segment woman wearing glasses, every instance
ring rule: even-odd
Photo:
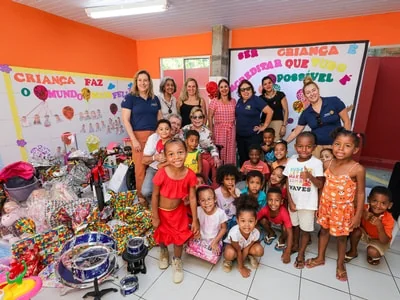
[[[209,178],[210,170],[213,187],[217,188],[216,177],[216,170],[221,164],[217,147],[215,145],[212,139],[211,131],[204,125],[205,116],[201,108],[195,107],[190,111],[190,116],[191,124],[186,125],[182,129],[182,133],[181,138],[185,139],[186,132],[189,130],[194,130],[198,131],[200,136],[199,143],[199,148],[201,152],[202,160],[202,173],[205,178]]]
[[[248,150],[251,144],[261,145],[262,139],[261,133],[268,127],[272,119],[273,111],[265,102],[257,96],[255,94],[254,88],[251,82],[247,80],[242,80],[239,85],[238,90],[239,99],[237,103],[235,111],[236,119],[236,139],[240,163],[240,167],[247,160],[249,160]],[[260,119],[261,113],[265,113],[266,117],[264,124],[260,124]]]
[[[193,108],[197,107],[201,108],[203,113],[205,117],[207,117],[206,110],[206,105],[204,99],[200,95],[197,81],[192,78],[188,78],[185,82],[184,87],[183,87],[177,104],[178,110],[182,118],[182,126],[185,126],[191,123],[190,114]],[[205,125],[207,118],[203,119]]]
[[[313,153],[313,155],[319,158],[320,156],[320,152],[325,148],[330,148],[333,142],[331,135],[331,132],[336,128],[341,126],[341,120],[343,123],[343,127],[349,131],[351,127],[351,122],[345,104],[337,97],[321,97],[318,85],[313,81],[311,77],[306,77],[304,80],[303,93],[310,104],[302,113],[299,118],[297,126],[291,133],[287,139],[288,144],[289,143],[294,140],[304,129],[308,125],[317,138],[317,146]]]

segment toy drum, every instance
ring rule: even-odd
[[[107,274],[110,264],[110,255],[113,256],[110,252],[109,248],[105,246],[91,246],[83,251],[74,258],[72,262],[72,272],[75,279],[84,283],[92,281],[96,278],[100,278]]]
[[[116,241],[112,238],[102,233],[98,232],[91,232],[89,233],[85,233],[74,237],[67,241],[64,245],[61,251],[61,261],[65,268],[71,270],[72,267],[71,264],[74,259],[86,249],[92,246],[100,245],[109,248],[110,252],[116,251]]]
[[[144,239],[140,237],[135,237],[127,241],[127,253],[134,256],[139,256],[143,252],[145,247],[144,243]]]
[[[120,291],[123,296],[126,296],[131,294],[135,292],[139,287],[138,279],[136,275],[128,275],[124,277],[120,282],[121,288],[120,286]]]

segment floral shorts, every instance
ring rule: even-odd
[[[352,230],[350,228],[351,221],[354,215],[354,207],[352,202],[344,203],[335,203],[321,199],[320,206],[318,212],[318,217],[317,222],[325,229],[329,229],[330,235],[335,236],[348,236]]]

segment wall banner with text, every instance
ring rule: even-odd
[[[296,127],[299,115],[309,104],[302,91],[304,77],[310,75],[320,88],[321,97],[338,96],[348,108],[351,119],[354,120],[361,83],[369,42],[365,41],[352,41],[350,42],[335,42],[315,44],[282,46],[262,48],[230,49],[230,79],[232,95],[237,98],[238,85],[244,79],[251,81],[259,96],[261,89],[261,81],[264,76],[271,75],[275,80],[274,88],[285,93],[289,107],[289,115],[287,135]]]

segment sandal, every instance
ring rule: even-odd
[[[278,241],[275,246],[274,248],[275,250],[280,252],[286,249],[286,247],[287,247],[285,243],[281,243]]]
[[[373,258],[369,256],[367,257],[367,261],[370,265],[374,265],[375,266],[380,264],[380,259],[382,258],[378,257],[380,258]]]
[[[276,235],[270,236],[265,235],[264,240],[264,241],[266,244],[267,245],[271,245],[272,243],[277,237]]]
[[[296,257],[296,259],[294,263],[294,267],[297,269],[303,269],[305,266],[304,260],[299,260],[299,257]]]
[[[321,261],[319,262],[315,259],[317,258],[310,258],[312,259],[307,259],[305,263],[305,266],[310,269],[318,266],[322,266],[325,265],[325,261]]]
[[[348,280],[347,273],[347,271],[345,270],[339,270],[337,267],[336,272],[336,279],[338,279],[340,281],[344,282]]]
[[[353,256],[348,256],[346,253],[344,261],[346,263],[348,263],[354,259],[358,257],[358,254],[357,254]]]

